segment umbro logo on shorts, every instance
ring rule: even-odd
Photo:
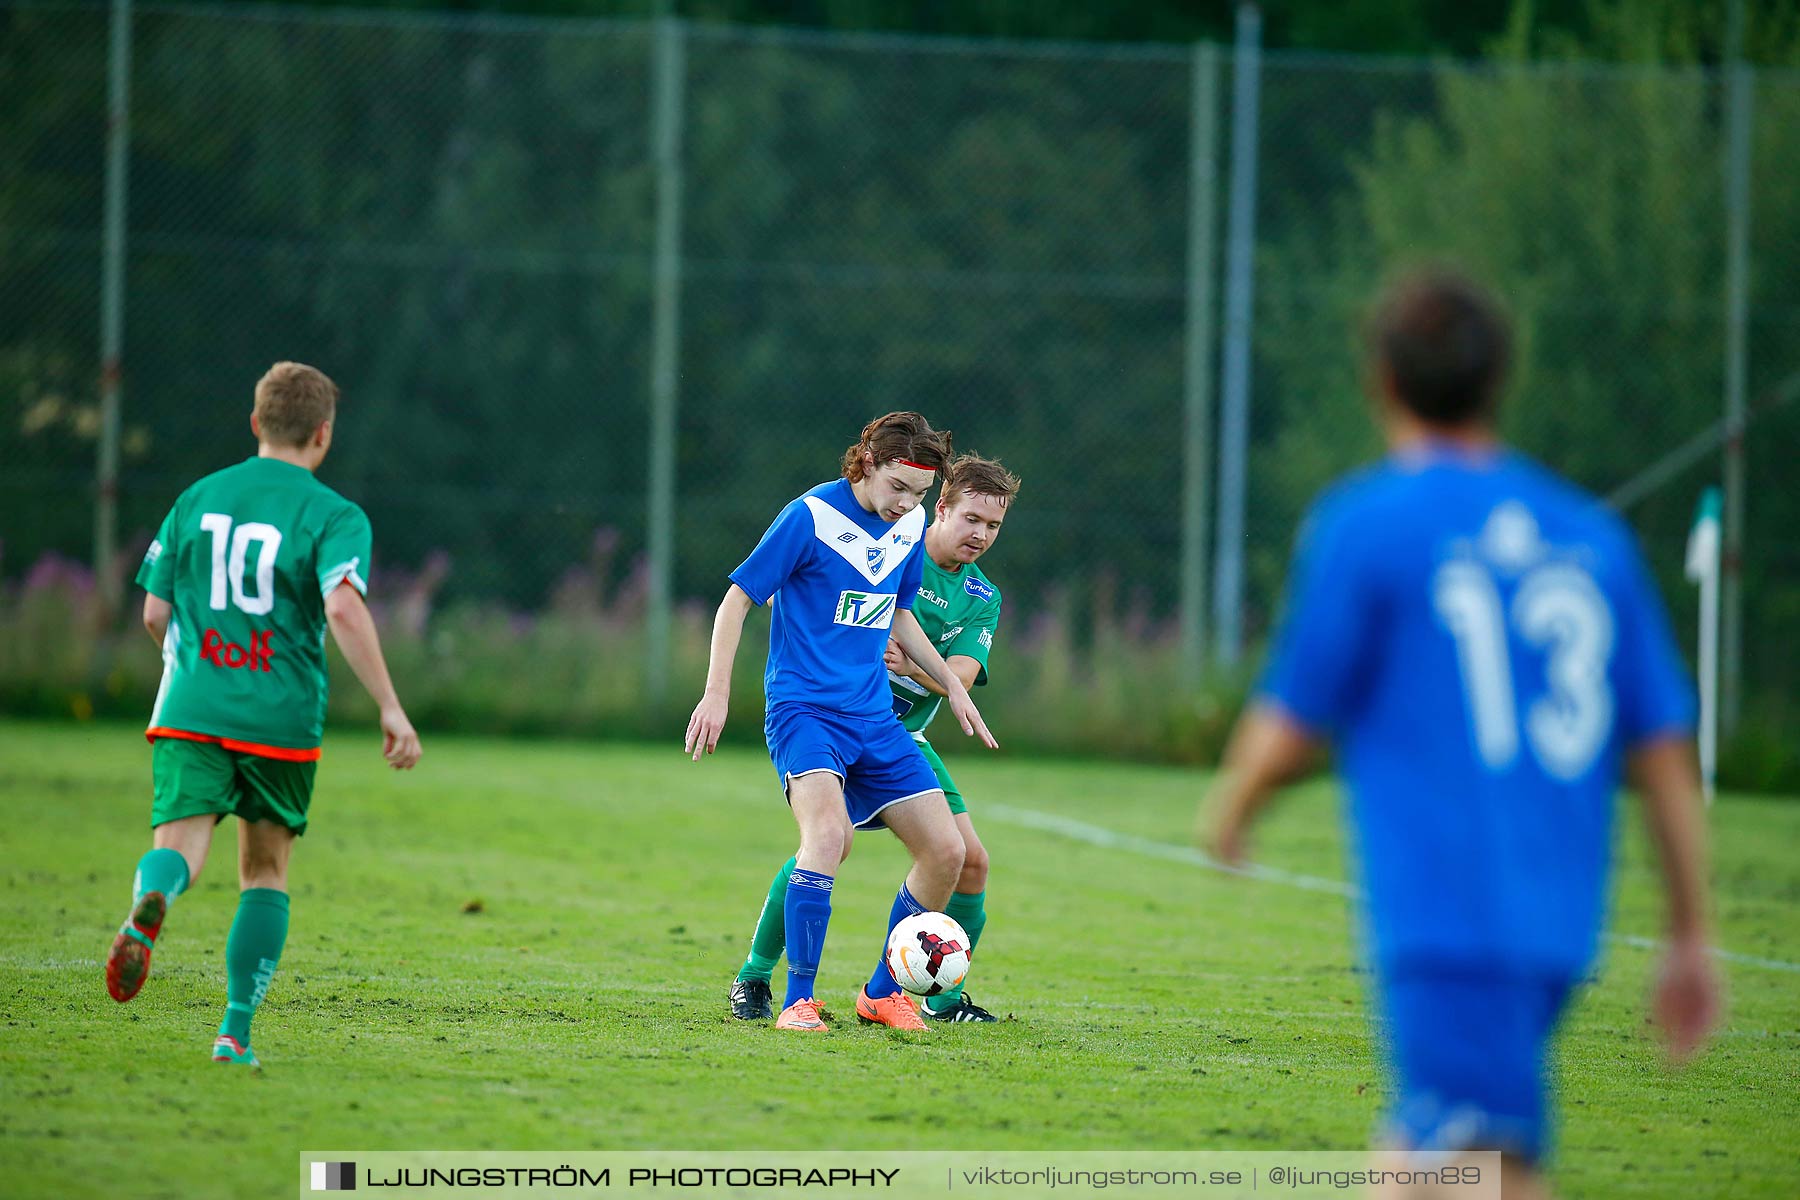
[[[875,594],[848,590],[841,592],[834,619],[836,624],[868,628],[889,629],[894,615],[896,597],[892,594]]]

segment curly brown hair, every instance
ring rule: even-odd
[[[854,484],[865,477],[865,453],[878,467],[898,460],[933,471],[940,470],[950,457],[952,440],[950,432],[934,430],[924,416],[915,412],[890,412],[865,425],[858,442],[847,449],[842,460],[842,476]]]

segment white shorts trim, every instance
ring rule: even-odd
[[[791,772],[784,776],[783,783],[783,792],[791,808],[791,785],[794,780],[814,774],[823,773],[829,773],[837,777],[840,783],[840,792],[848,782],[844,774],[832,768],[826,767],[819,767],[795,773]]]
[[[874,828],[880,814],[890,807],[936,793],[942,795],[944,790],[940,787],[935,787],[890,800],[884,803],[874,810],[861,822],[854,825],[854,829],[867,829]]]

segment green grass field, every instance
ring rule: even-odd
[[[0,1178],[7,1196],[287,1196],[302,1149],[1352,1149],[1365,1144],[1385,1098],[1344,899],[1330,893],[1222,876],[1182,857],[1202,777],[1176,770],[986,758],[954,745],[949,756],[994,859],[989,922],[970,992],[1008,1023],[934,1030],[923,1040],[855,1025],[849,1009],[875,954],[904,855],[889,837],[863,836],[841,876],[819,992],[841,1017],[830,1036],[804,1040],[728,1020],[723,1002],[773,868],[792,850],[793,831],[765,758],[735,751],[696,766],[668,747],[430,739],[421,769],[399,777],[380,766],[374,733],[338,731],[328,743],[309,833],[294,854],[292,935],[254,1037],[263,1073],[214,1067],[206,1057],[223,998],[223,944],[236,899],[234,836],[226,826],[206,872],[172,912],[145,992],[127,1007],[106,997],[99,967],[147,840],[149,751],[131,727],[0,723]],[[1721,943],[1767,963],[1729,962],[1730,1014],[1710,1055],[1685,1073],[1665,1070],[1642,1013],[1652,953],[1615,940],[1560,1043],[1564,1124],[1554,1178],[1570,1197],[1800,1195],[1800,973],[1800,847],[1800,802],[1727,795],[1713,810]],[[1346,874],[1331,790],[1321,784],[1291,794],[1262,830],[1256,857],[1288,871],[1341,880]],[[1628,829],[1615,930],[1654,936],[1659,907],[1636,826]]]

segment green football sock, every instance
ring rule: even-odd
[[[150,892],[158,892],[171,902],[185,890],[189,881],[189,871],[185,858],[179,851],[167,847],[149,850],[139,861],[134,878],[133,901]]]
[[[789,880],[796,866],[796,858],[790,857],[774,877],[756,927],[750,952],[737,977],[741,980],[759,980],[766,983],[771,980],[773,970],[784,953],[785,941],[785,923],[784,902]]]
[[[234,1038],[240,1045],[249,1046],[252,1016],[263,1000],[275,972],[285,942],[289,923],[289,897],[285,892],[262,888],[244,889],[227,943],[226,963],[228,975],[227,1008],[218,1033]]]
[[[984,891],[971,894],[954,892],[943,911],[962,926],[969,938],[969,950],[972,957],[987,920],[984,904],[985,895]],[[942,1012],[954,1007],[959,1003],[964,989],[963,983],[937,996],[928,998],[924,1002],[935,1011]]]

